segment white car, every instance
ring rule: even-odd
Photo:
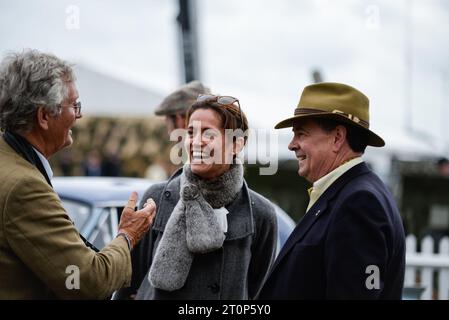
[[[149,186],[157,182],[150,180],[141,178],[109,177],[55,177],[51,180],[55,190],[59,195],[69,215],[74,222],[76,227],[84,237],[99,249],[103,248],[108,243],[109,243],[118,232],[118,224],[122,210],[128,199],[132,191],[136,191],[141,198]],[[288,214],[275,204],[278,224],[278,252],[294,228],[295,224]]]

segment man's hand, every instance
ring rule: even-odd
[[[119,233],[125,233],[129,238],[133,248],[149,229],[153,223],[156,211],[156,205],[152,198],[148,199],[144,206],[142,210],[135,211],[137,200],[137,192],[132,192],[126,205],[122,212],[122,213],[119,225]]]

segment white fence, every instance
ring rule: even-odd
[[[434,253],[434,240],[430,235],[422,239],[420,252],[417,251],[417,241],[415,235],[409,235],[406,239],[406,269],[404,287],[420,287],[424,289],[420,299],[428,300],[432,299],[449,300],[449,238],[445,237],[440,240],[437,253]]]

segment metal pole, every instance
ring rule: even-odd
[[[447,136],[448,132],[447,125],[448,118],[449,114],[448,115],[447,101],[446,96],[447,98],[448,80],[448,75],[446,70],[441,71],[441,109],[441,137],[443,149],[443,152],[447,152],[447,141],[448,143]]]
[[[413,0],[404,0],[406,8],[405,13],[405,78],[405,83],[404,81],[405,89],[405,128],[406,132],[412,132],[413,123],[413,107],[412,96],[413,60],[412,32],[411,13],[412,12]]]
[[[179,14],[177,18],[180,33],[183,65],[184,81],[188,82],[199,79],[199,69],[198,46],[198,40],[196,24],[196,19],[195,0],[179,0]]]

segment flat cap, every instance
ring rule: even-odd
[[[173,114],[180,113],[185,113],[190,106],[195,102],[199,94],[210,93],[210,89],[206,87],[198,80],[194,80],[182,86],[172,93],[166,97],[156,109],[155,114],[160,116]]]

